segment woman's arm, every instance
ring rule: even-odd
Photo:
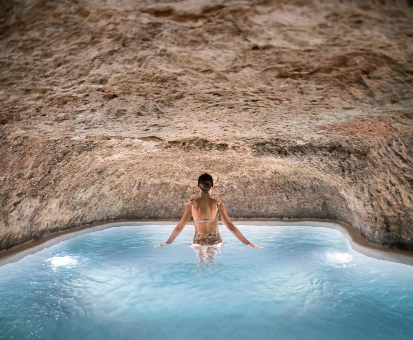
[[[156,244],[155,247],[160,247],[169,244],[171,244],[184,228],[190,219],[190,218],[192,214],[191,208],[191,204],[192,203],[188,202],[185,208],[184,214],[179,222],[172,232],[172,233],[168,240],[164,243]]]
[[[221,203],[218,205],[221,218],[221,219],[230,231],[233,234],[243,243],[249,246],[251,246],[257,248],[262,248],[261,246],[250,243],[243,235],[239,230],[232,222],[227,213],[224,205],[221,200]]]

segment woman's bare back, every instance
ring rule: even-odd
[[[219,213],[218,206],[220,202],[219,197],[218,199],[208,198],[198,198],[194,200],[190,200],[192,204],[192,215],[196,231],[202,234],[208,234],[213,232],[217,229],[218,225],[218,221]]]

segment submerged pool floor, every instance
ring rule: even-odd
[[[262,249],[248,247],[236,239],[225,227],[220,225],[223,241],[229,242],[218,250],[201,255],[188,245],[192,241],[194,227],[188,225],[171,245],[155,249],[154,245],[168,239],[174,225],[116,227],[77,236],[0,267],[0,339],[57,339],[61,340],[102,339],[284,339],[413,339],[413,266],[374,259],[354,251],[345,237],[337,230],[320,227],[243,225],[238,228],[252,243],[263,245]]]

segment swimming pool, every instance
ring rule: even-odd
[[[221,236],[227,244],[206,257],[199,256],[188,244],[192,241],[194,227],[188,224],[172,245],[156,248],[154,244],[166,241],[175,225],[139,225],[110,228],[77,236],[0,267],[0,339],[156,339],[408,339],[413,339],[413,266],[375,259],[354,251],[349,242],[338,230],[320,227],[247,225],[238,226],[242,233],[252,242],[264,246],[261,250],[246,246],[237,240],[225,227],[220,225]]]

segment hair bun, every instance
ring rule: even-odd
[[[211,189],[212,185],[213,184],[209,181],[202,183],[200,185],[201,190],[205,191],[209,191]]]

